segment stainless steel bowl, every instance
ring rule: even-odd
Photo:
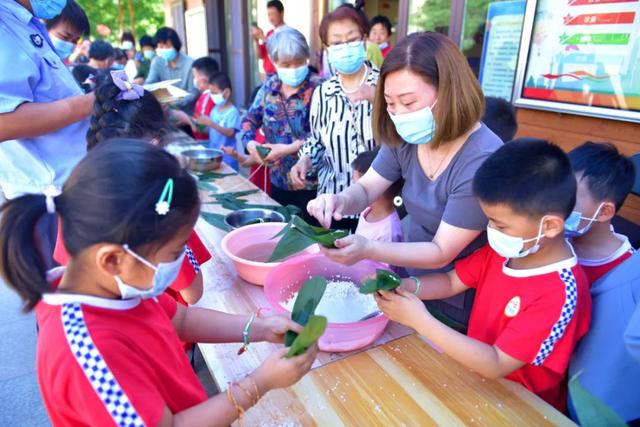
[[[277,211],[266,209],[241,209],[228,214],[225,218],[225,223],[232,229],[236,229],[248,225],[260,223],[277,222],[286,222],[284,215]]]
[[[181,152],[181,155],[188,159],[188,166],[190,170],[202,172],[211,171],[220,168],[223,158],[223,153],[221,150],[213,149],[204,149],[192,149]]]

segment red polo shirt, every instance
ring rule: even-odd
[[[614,234],[621,242],[621,246],[609,256],[605,258],[596,260],[581,258],[579,258],[579,262],[587,276],[590,284],[594,283],[603,276],[615,268],[633,255],[634,250],[629,241],[628,237],[620,234],[614,233]]]
[[[564,410],[566,405],[566,371],[576,343],[588,330],[590,322],[591,302],[588,281],[575,256],[569,259],[542,267],[528,270],[517,270],[507,267],[507,260],[500,256],[487,245],[468,257],[456,263],[455,268],[457,275],[465,285],[477,290],[469,325],[468,336],[488,344],[497,346],[501,351],[527,364],[505,377],[520,383],[560,410]]]

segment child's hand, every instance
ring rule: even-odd
[[[288,348],[279,349],[267,358],[256,370],[253,375],[260,392],[263,394],[272,389],[288,387],[299,381],[310,369],[317,355],[318,348],[316,343],[302,355],[291,358],[287,358]]]
[[[221,149],[224,153],[225,154],[235,159],[235,160],[239,160],[239,157],[236,149],[229,147],[222,146]]]
[[[210,119],[206,116],[204,115],[200,115],[200,116],[196,118],[195,123],[202,126],[208,126],[209,128],[212,123]]]
[[[416,325],[420,319],[430,315],[423,303],[419,298],[412,293],[402,289],[399,289],[393,292],[380,291],[374,295],[379,308],[390,319],[396,322],[412,328],[417,329]]]
[[[284,342],[284,334],[289,330],[299,333],[303,330],[303,327],[289,318],[284,316],[271,316],[263,318],[257,318],[255,321],[256,340],[261,341],[268,341],[274,343],[280,343]]]

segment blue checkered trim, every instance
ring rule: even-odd
[[[78,363],[116,425],[123,427],[144,427],[144,422],[135,409],[115,378],[93,342],[83,317],[82,309],[80,303],[62,304],[62,319],[65,336]]]
[[[553,350],[555,345],[563,336],[567,326],[570,322],[574,315],[577,303],[577,286],[575,277],[570,269],[563,269],[559,274],[561,279],[565,285],[566,298],[561,313],[559,320],[554,324],[548,337],[542,343],[538,353],[533,361],[533,365],[537,366],[541,366]]]
[[[199,274],[201,271],[200,265],[197,260],[192,250],[189,246],[186,246],[185,249],[186,255],[194,270],[196,274]]]

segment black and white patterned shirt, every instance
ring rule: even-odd
[[[351,164],[360,153],[374,149],[376,145],[373,135],[372,126],[372,117],[373,105],[367,101],[361,101],[354,105],[343,90],[337,75],[322,84],[315,90],[311,101],[310,118],[310,135],[299,152],[300,156],[306,155],[311,158],[314,170],[318,172],[318,194],[336,194],[342,191],[350,185],[352,177]],[[379,70],[367,61],[369,72],[365,85],[376,86],[378,81]]]

